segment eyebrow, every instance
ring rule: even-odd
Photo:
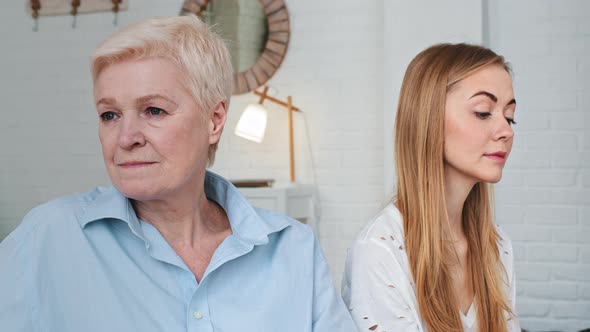
[[[173,104],[178,108],[178,104],[172,100],[162,95],[158,94],[152,94],[150,95],[144,96],[137,99],[137,104],[143,104],[153,99],[163,99]],[[98,105],[103,104],[112,105],[116,104],[116,102],[114,98],[102,98],[95,104]]]
[[[469,99],[482,95],[487,97],[490,98],[493,102],[497,102],[498,100],[498,98],[493,94],[489,92],[485,91],[479,91],[469,98]],[[514,98],[508,102],[506,106],[511,105],[513,104],[516,105],[516,101]]]
[[[116,104],[115,100],[112,98],[101,98],[96,104],[97,106],[101,104],[105,104],[110,105]]]
[[[137,99],[137,104],[143,104],[153,99],[163,99],[168,102],[173,104],[174,106],[178,107],[178,104],[169,98],[159,94],[153,94],[145,96],[144,96]]]

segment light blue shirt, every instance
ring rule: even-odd
[[[200,283],[152,224],[138,219],[128,199],[114,188],[99,188],[89,193],[62,198],[37,207],[26,216],[20,226],[0,244],[0,331],[15,332],[52,331],[56,332],[133,331],[174,331],[217,332],[251,331],[296,332],[314,331],[339,332],[356,331],[353,321],[334,287],[328,266],[312,230],[306,225],[272,212],[252,207],[234,186],[218,175],[208,172],[205,181],[205,191],[208,197],[222,206],[228,215],[232,232],[215,251]]]

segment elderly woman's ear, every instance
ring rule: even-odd
[[[211,113],[208,120],[209,136],[209,144],[214,144],[219,142],[226,120],[227,112],[227,101],[220,101],[215,107]]]

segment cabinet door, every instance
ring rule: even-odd
[[[241,188],[240,190],[243,195],[248,199],[249,203],[256,207],[265,209],[273,211],[284,214],[287,214],[286,201],[286,194],[284,190],[268,189],[261,189]]]

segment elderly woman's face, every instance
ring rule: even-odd
[[[155,58],[127,61],[110,65],[103,70],[95,81],[94,94],[99,120],[99,135],[102,148],[104,161],[113,185],[126,196],[138,200],[158,200],[186,190],[194,190],[205,171],[208,147],[214,140],[211,135],[211,128],[192,96],[188,93],[179,80],[181,73],[169,60]]]

